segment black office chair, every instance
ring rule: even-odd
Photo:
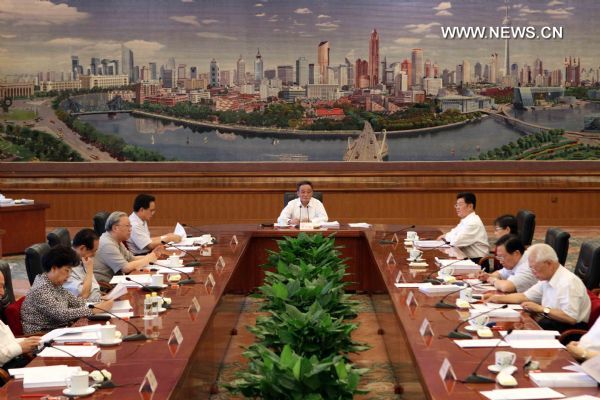
[[[111,215],[107,212],[105,211],[101,211],[97,213],[96,213],[93,218],[93,228],[97,235],[100,236],[105,232],[105,227],[106,221],[109,215]]]
[[[0,309],[2,312],[3,317],[3,312],[6,307],[10,304],[14,303],[15,299],[10,268],[9,263],[0,259],[0,273],[2,273],[4,277],[5,294],[0,300]]]
[[[42,260],[45,255],[50,251],[50,246],[46,243],[39,243],[33,245],[29,247],[25,250],[25,259],[26,269],[28,277],[30,284],[34,284],[33,283],[37,275],[43,272],[42,264]]]
[[[550,245],[555,251],[558,257],[560,264],[564,265],[568,254],[570,233],[566,232],[559,228],[549,228],[546,233],[545,239],[544,243]]]
[[[516,214],[518,230],[517,234],[526,248],[531,245],[533,238],[536,224],[535,219],[535,214],[531,211],[525,210],[521,210]]]
[[[296,198],[297,198],[297,192],[285,192],[284,195],[284,207],[292,200]],[[323,202],[323,192],[318,191],[314,191],[313,193],[313,197],[322,202]]]
[[[600,287],[600,243],[584,242],[580,248],[578,259],[575,266],[574,272],[584,283],[587,288],[591,291]]]
[[[57,245],[62,245],[67,247],[71,247],[71,240],[69,231],[65,228],[56,228],[47,235],[48,244],[51,248]]]

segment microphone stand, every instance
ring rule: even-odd
[[[98,384],[96,384],[99,389],[106,389],[115,388],[116,386],[113,381],[105,375],[102,370],[96,367],[82,358],[74,355],[71,353],[61,348],[59,348],[53,345],[53,340],[45,343],[42,348],[46,347],[50,347],[62,352],[79,361],[89,367],[93,370],[98,370],[104,378],[102,382]]]
[[[191,278],[190,274],[182,271],[177,270],[176,268],[172,268],[168,266],[164,266],[164,265],[153,262],[151,262],[150,265],[156,266],[174,271],[181,274],[181,273],[185,275],[187,278],[178,282],[179,285],[191,284],[195,284],[197,282],[192,278]],[[151,269],[151,271],[159,271],[156,269]]]
[[[140,285],[143,290],[149,292],[155,292],[160,291],[164,289],[162,286],[155,286],[145,285],[137,281],[132,279],[128,276],[127,276],[124,278],[128,281],[130,281]]]
[[[129,335],[123,337],[122,341],[129,341],[146,340],[149,338],[144,334],[133,324],[129,321],[124,319],[105,309],[98,307],[91,303],[88,307],[91,309],[95,308],[99,310],[109,314],[122,321],[128,324],[134,328],[137,333]]]
[[[379,240],[379,244],[392,244],[396,243],[394,241],[389,239],[385,239],[387,236],[400,233],[409,229],[411,229],[415,228],[415,225],[412,225],[393,232],[385,233],[383,237]]]
[[[477,372],[483,363],[495,349],[499,346],[503,339],[501,337],[497,344],[491,348],[489,352],[481,360],[477,366],[473,371],[462,383],[495,383],[495,379],[490,378],[478,375]],[[504,337],[504,339],[511,334],[513,330],[511,328]]]
[[[437,308],[453,308],[451,309],[457,308],[455,305],[449,304],[445,302],[445,299],[449,297],[449,296],[460,292],[468,288],[472,288],[472,285],[469,284],[465,282],[465,286],[457,290],[450,292],[445,295],[436,303],[434,307]]]
[[[201,265],[201,264],[196,257],[192,254],[183,249],[179,246],[178,246],[173,243],[168,243],[164,241],[161,241],[162,244],[168,246],[166,245],[174,247],[179,250],[183,252],[184,254],[188,255],[194,259],[194,261],[186,264],[186,266],[197,266]]]
[[[465,320],[460,322],[448,335],[449,338],[462,339],[472,339],[472,336],[468,334],[461,332],[458,331],[459,328],[466,323],[471,320],[480,316],[480,315],[484,315],[498,309],[504,309],[508,307],[506,304],[501,307],[495,308],[492,309],[476,315]]]

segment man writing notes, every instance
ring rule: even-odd
[[[128,250],[122,242],[128,240],[131,234],[132,227],[126,212],[115,211],[108,216],[106,223],[106,230],[101,236],[99,240],[99,247],[94,260],[94,275],[98,281],[102,281],[109,282],[115,274],[120,272],[127,274],[133,271],[141,269],[150,263],[157,261],[157,253],[161,251],[162,247],[157,247],[151,252],[144,256],[135,256]]]
[[[538,282],[531,269],[528,262],[528,256],[525,252],[524,246],[518,236],[514,235],[503,235],[496,243],[496,256],[503,268],[490,274],[481,272],[478,278],[483,281],[493,284],[496,289],[502,292],[507,293],[517,292],[522,293]]]
[[[439,236],[437,240],[445,240],[451,245],[457,247],[468,257],[475,262],[478,263],[481,258],[487,256],[489,250],[487,233],[483,224],[479,216],[475,213],[476,203],[476,197],[473,193],[467,192],[457,194],[456,198],[455,209],[457,214],[461,219],[458,225],[449,232]]]
[[[151,237],[148,226],[148,223],[154,215],[156,211],[156,202],[154,196],[146,194],[139,194],[135,199],[133,205],[133,211],[129,217],[132,228],[131,234],[127,242],[128,249],[135,255],[145,254],[160,246],[162,242],[178,242],[182,240],[180,236],[174,233],[169,233],[161,236]]]
[[[285,206],[278,219],[278,225],[297,225],[301,222],[312,222],[316,224],[322,223],[328,221],[328,216],[322,203],[322,202],[312,197],[313,195],[313,187],[311,182],[307,181],[302,181],[297,183],[297,194],[298,198],[292,200]]]
[[[504,295],[496,295],[489,297],[488,301],[498,303],[521,304],[524,310],[541,315],[538,323],[542,329],[563,331],[569,329],[587,328],[587,322],[590,316],[591,304],[586,288],[581,280],[558,262],[558,258],[554,250],[548,244],[534,244],[527,251],[529,265],[539,282],[523,293],[516,293]]]

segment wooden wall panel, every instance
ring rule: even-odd
[[[256,163],[72,163],[0,163],[0,192],[12,198],[26,197],[49,203],[51,207],[47,212],[48,226],[89,226],[94,213],[100,210],[130,212],[133,199],[140,191],[157,195],[158,211],[152,225],[171,225],[178,221],[190,224],[231,223],[254,223],[274,221],[282,208],[282,193],[293,189],[299,179],[312,179],[316,189],[324,192],[325,202],[330,218],[343,222],[362,221],[377,223],[393,223],[447,225],[457,223],[453,207],[456,191],[472,190],[478,195],[478,212],[486,223],[491,223],[496,216],[526,208],[536,212],[538,224],[547,225],[593,226],[600,225],[600,166],[597,162],[523,162],[519,163],[479,162],[457,163]]]

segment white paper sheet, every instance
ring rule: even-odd
[[[153,273],[166,274],[176,274],[177,272],[184,273],[193,273],[194,271],[194,267],[172,267],[166,268],[162,267],[158,262],[153,266],[151,267],[158,270]],[[158,267],[160,268],[155,268]]]
[[[324,222],[320,223],[320,226],[323,228],[338,228],[340,227],[340,223],[337,221],[331,221],[329,222]]]
[[[469,259],[465,260],[447,259],[440,259],[437,257],[435,257],[436,263],[440,265],[440,269],[441,268],[448,266],[452,263],[451,267],[461,269],[469,269],[480,270],[481,268],[480,266]],[[418,243],[420,242],[415,242]]]
[[[70,356],[66,353],[58,349],[62,349],[75,356],[83,358],[88,357],[92,357],[101,349],[96,346],[83,345],[81,346],[60,346],[46,347],[43,351],[38,354],[38,357],[54,357],[69,358]]]
[[[110,311],[112,312],[127,311],[132,310],[132,306],[129,300],[123,300],[119,301],[115,301]]]
[[[561,334],[557,331],[543,330],[513,330],[510,335],[507,339],[508,341],[519,340],[551,340],[559,336]],[[507,331],[503,330],[498,332],[501,336],[505,336],[507,333]]]
[[[567,400],[600,400],[600,397],[598,397],[590,395],[583,395],[579,396],[571,397],[564,399]]]
[[[132,281],[127,281],[126,278],[129,277],[134,280],[144,285],[151,285],[151,274],[134,274],[130,276],[126,275],[114,275],[109,283],[112,284],[118,284],[120,283],[128,287],[138,288],[141,286],[137,283]]]
[[[431,294],[444,295],[449,293],[458,292],[462,287],[463,286],[453,285],[432,285],[428,286],[424,286],[419,288],[420,291],[427,294]]]
[[[41,343],[45,343],[63,335],[76,333],[87,332],[93,331],[94,332],[98,330],[98,325],[86,325],[88,326],[73,327],[61,328],[55,329],[49,332],[42,336],[40,340]]]
[[[566,347],[559,342],[559,341],[555,339],[547,340],[510,340],[510,336],[507,340],[509,343],[510,347],[517,349],[562,349]]]
[[[354,228],[363,228],[367,229],[372,227],[372,225],[368,223],[364,222],[361,222],[357,223],[348,223],[349,227]]]
[[[27,368],[23,368],[23,387],[27,389],[29,388],[58,387],[66,386],[66,378],[76,372],[82,369],[79,367],[69,367],[65,365],[60,365],[56,366]]]
[[[542,372],[530,372],[529,378],[540,387],[597,387],[597,381],[585,373],[581,372],[552,372],[548,373]]]
[[[199,247],[201,246],[187,245],[177,245],[177,247],[170,246],[165,248],[168,251],[176,251],[180,250],[187,251],[195,251],[201,248]]]
[[[425,248],[447,248],[451,247],[451,246],[443,241],[439,240],[418,240],[420,241],[415,241],[414,244],[416,247]]]
[[[174,233],[178,235],[183,239],[187,238],[187,235],[184,227],[178,222],[175,227],[174,232]]]
[[[491,400],[538,400],[547,399],[564,398],[564,395],[550,388],[517,388],[515,389],[504,389],[488,391],[481,391],[480,393]]]
[[[398,288],[419,288],[427,286],[431,286],[432,284],[428,282],[427,283],[415,282],[411,282],[409,283],[395,283],[395,286]]]
[[[473,339],[471,340],[467,339],[464,340],[454,340],[455,344],[462,348],[469,348],[492,347],[507,347],[509,344],[499,339]]]
[[[19,368],[9,369],[8,373],[16,379],[23,379],[26,371],[30,371],[35,374],[38,373],[44,375],[51,375],[54,373],[53,370],[59,371],[66,367],[69,372],[71,372],[67,376],[75,372],[81,371],[81,367],[69,367],[66,365],[58,365],[54,366],[29,367]]]
[[[113,300],[118,298],[122,296],[127,293],[127,286],[123,284],[119,283],[105,296],[107,300]]]

